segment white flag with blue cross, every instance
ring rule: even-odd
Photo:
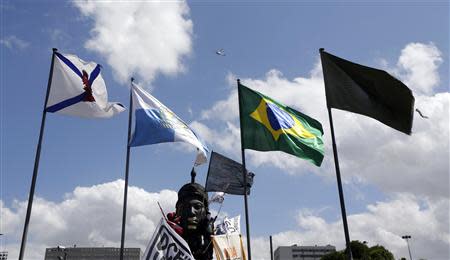
[[[52,79],[48,101],[47,103],[46,112],[57,113],[88,118],[109,118],[125,110],[124,106],[119,103],[108,103],[108,96],[105,83],[101,75],[101,65],[94,62],[86,62],[74,55],[66,54],[55,52],[54,64],[53,68]]]

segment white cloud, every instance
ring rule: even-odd
[[[64,200],[60,202],[49,201],[43,198],[37,198],[34,202],[25,259],[43,259],[45,248],[59,245],[70,246],[75,244],[79,246],[120,246],[123,180],[117,181],[86,187],[78,187],[72,192],[67,194]],[[397,257],[406,256],[406,245],[399,236],[406,234],[412,235],[411,245],[415,258],[438,259],[448,259],[449,255],[450,238],[449,229],[450,225],[448,215],[450,209],[448,198],[433,201],[421,199],[417,196],[405,194],[396,194],[391,200],[368,205],[365,212],[348,216],[351,239],[369,241],[369,245],[381,244],[393,252]],[[128,195],[126,247],[140,247],[143,251],[161,215],[160,211],[156,203],[159,201],[166,212],[173,210],[177,198],[176,191],[164,190],[157,193],[151,193],[137,187],[130,186]],[[331,244],[340,249],[344,247],[344,238],[341,219],[329,222],[320,216],[321,210],[301,209],[297,216],[297,226],[290,230],[273,235],[275,248],[279,245],[290,245],[296,243],[302,245],[320,245]],[[26,207],[26,202],[16,202],[9,208],[0,201],[0,210],[2,223],[3,243],[0,249],[8,251],[11,259],[17,258]],[[255,259],[269,259],[267,238],[255,237],[252,240],[252,252]],[[222,212],[221,216],[229,214]]]
[[[168,2],[150,1],[115,2],[114,4],[98,1],[85,0],[81,1],[73,1],[74,5],[79,8],[83,16],[93,20],[94,26],[91,32],[91,37],[85,44],[85,48],[99,53],[105,57],[109,65],[113,68],[116,78],[123,82],[129,80],[130,76],[140,77],[143,81],[151,82],[158,73],[169,75],[174,75],[185,70],[182,63],[182,58],[191,53],[192,43],[191,39],[193,28],[193,22],[188,18],[189,9],[185,1],[172,1]]]
[[[439,85],[440,79],[437,69],[443,61],[441,51],[432,43],[427,44],[419,43],[410,43],[402,50],[401,55],[398,60],[397,67],[398,65],[397,71],[403,79],[406,85],[413,89],[417,94],[429,94],[433,93],[433,88]]]
[[[69,41],[70,41],[71,37],[69,34],[64,31],[60,29],[54,28],[50,29],[49,28],[46,32],[50,35],[50,40],[51,38],[52,43],[59,44],[65,43]]]
[[[26,250],[25,259],[44,259],[45,247],[53,247],[59,245],[70,246],[75,244],[79,246],[120,246],[124,180],[118,180],[113,182],[87,187],[78,187],[72,192],[68,194],[63,202],[54,202],[39,198],[34,199]],[[164,190],[157,193],[151,193],[137,187],[129,186],[128,194],[127,223],[126,231],[127,247],[140,247],[143,251],[161,215],[157,202],[168,212],[173,211],[177,198],[176,191]],[[13,259],[18,257],[23,226],[23,221],[27,206],[27,202],[14,202],[11,208],[7,208],[0,200],[3,240],[4,244],[0,250],[9,251],[9,257]]]
[[[357,182],[371,183],[388,192],[411,192],[430,197],[449,197],[449,105],[450,93],[446,92],[427,95],[415,94],[416,104],[430,119],[424,119],[415,114],[413,134],[408,136],[388,127],[373,119],[348,112],[333,109],[333,118],[338,149],[340,166],[343,179],[346,183]],[[334,165],[328,116],[326,108],[324,89],[320,63],[316,63],[308,77],[298,77],[292,80],[287,79],[277,70],[270,70],[263,79],[241,79],[242,83],[300,111],[322,122],[324,130],[325,158],[322,167],[318,168],[307,162],[280,152],[248,152],[248,159],[252,168],[262,165],[271,165],[277,167],[290,174],[301,174],[312,172],[334,179]],[[201,120],[193,123],[199,134],[215,147],[217,151],[239,157],[240,145],[237,93],[236,88],[231,88],[230,93],[226,98],[215,103],[210,109],[203,111]],[[409,80],[412,86],[424,86],[418,75],[422,75],[422,71],[417,68],[427,68],[427,74],[437,75],[438,66],[428,66],[432,64],[439,65],[440,56],[430,55],[417,55],[418,59],[406,54],[411,52],[412,45],[420,49],[433,50],[436,55],[440,53],[434,45],[410,44],[403,49],[401,57],[409,56],[409,62],[403,62],[403,69],[410,71],[403,80]],[[429,87],[436,87],[437,81],[427,83]]]
[[[9,49],[16,49],[21,50],[26,49],[29,45],[29,43],[21,39],[14,35],[11,35],[0,39],[0,44],[4,46]]]
[[[406,242],[400,237],[407,234],[412,236],[410,243],[414,259],[434,259],[439,260],[449,259],[450,237],[449,229],[450,225],[448,216],[449,208],[449,202],[446,198],[435,202],[423,201],[414,196],[405,194],[397,194],[392,200],[385,202],[378,202],[368,206],[366,212],[347,216],[351,240],[368,241],[370,247],[379,244],[384,246],[393,253],[396,259],[408,256]],[[301,210],[297,217],[298,227],[294,230],[273,234],[274,251],[278,245],[325,245],[330,244],[336,246],[338,251],[345,247],[345,239],[341,220],[329,222],[317,215],[313,214],[308,210]],[[267,249],[269,244],[268,238],[260,237],[252,240],[252,252],[255,259],[271,259]]]

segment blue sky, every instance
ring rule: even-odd
[[[449,259],[449,253],[449,76],[449,7],[446,1],[344,2],[324,1],[298,3],[294,1],[216,1],[123,2],[59,1],[1,1],[1,187],[0,249],[9,251],[12,259],[18,255],[51,58],[51,48],[102,64],[110,101],[118,101],[128,107],[129,79],[133,75],[138,82],[195,129],[212,149],[240,162],[239,128],[237,113],[236,77],[242,79],[243,83],[321,121],[325,131],[326,155],[321,169],[292,156],[277,153],[247,152],[248,166],[256,174],[254,187],[249,198],[253,255],[255,259],[268,259],[268,236],[273,234],[275,245],[305,244],[332,244],[342,249],[344,242],[332,154],[328,119],[326,115],[322,75],[318,49],[322,47],[331,53],[358,63],[387,70],[407,84],[414,92],[417,107],[430,117],[427,121],[415,114],[412,136],[406,136],[371,119],[341,111],[333,111],[351,238],[368,241],[370,245],[381,244],[392,250],[397,258],[407,256],[407,248],[400,236],[409,233],[414,256],[429,259]],[[121,210],[128,112],[107,120],[89,120],[48,113],[28,242],[26,259],[42,259],[45,248],[58,245],[101,246],[119,246],[120,240]],[[132,149],[131,156],[127,246],[139,246],[143,250],[160,215],[155,203],[158,199],[167,211],[173,210],[178,188],[188,181],[195,154],[193,148],[180,144],[161,144]],[[229,195],[225,199],[223,212],[231,216],[244,213],[242,197]],[[198,167],[198,182],[204,184],[207,165]],[[214,51],[224,47],[227,56],[217,56]]]

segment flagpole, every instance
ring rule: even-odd
[[[346,211],[345,206],[344,197],[341,179],[339,163],[338,158],[337,148],[335,140],[334,128],[333,123],[331,109],[327,103],[327,108],[328,112],[331,131],[333,151],[335,166],[336,175],[338,187],[339,196],[343,223],[346,242],[346,248],[348,259],[353,260],[350,244],[350,238],[348,228]],[[324,81],[326,85],[326,79],[324,72]],[[320,53],[325,50],[322,48],[320,48]],[[323,66],[322,62],[322,69],[324,70]]]
[[[338,159],[337,148],[335,140],[334,130],[332,117],[331,108],[327,107],[328,111],[329,118],[332,138],[332,142],[334,158],[335,163],[336,175],[338,187],[340,201],[342,217],[343,221],[346,243],[348,254],[349,252],[348,257],[349,259],[353,259],[351,250],[350,245],[350,240],[348,228],[346,211],[345,206],[344,197],[341,179]]]
[[[48,101],[52,79],[55,54],[57,52],[57,48],[53,48],[52,51],[53,51],[52,55],[51,64],[49,75],[47,88],[42,117],[41,122],[41,126],[40,131],[36,153],[31,185],[30,189],[28,202],[27,211],[25,219],[24,227],[19,256],[19,260],[23,259],[26,244],[28,229],[31,213],[34,195],[35,191],[35,187],[38,171],[40,158],[41,148],[42,141],[45,127],[46,113],[46,109]]]
[[[270,259],[273,260],[273,249],[272,240],[272,236],[269,236],[270,242]]]
[[[241,148],[242,156],[243,167],[244,187],[244,195],[245,213],[246,225],[247,241],[248,259],[251,260],[251,246],[250,237],[249,218],[248,210],[247,191],[248,187],[247,186],[247,182],[245,158],[245,153],[244,149]],[[241,141],[242,139],[242,129],[241,131]]]
[[[241,144],[242,164],[242,168],[244,183],[244,195],[245,213],[246,225],[247,245],[248,259],[251,260],[251,242],[250,238],[249,217],[248,210],[247,191],[248,187],[247,186],[247,175],[245,159],[245,152],[242,143],[243,137],[243,133],[242,129],[240,130],[241,134]],[[240,109],[240,101],[241,97],[238,93],[239,103],[239,112],[241,112]],[[240,126],[242,126],[242,117],[240,114]],[[240,79],[237,79],[238,89],[240,84]]]
[[[121,240],[120,255],[120,260],[123,260],[124,254],[124,249],[125,231],[126,217],[127,201],[128,185],[129,169],[130,147],[129,142],[130,144],[131,132],[131,120],[133,107],[132,106],[132,86],[131,84],[130,90],[129,112],[128,129],[127,146],[126,165],[125,176],[124,197],[123,209],[122,226]],[[134,81],[134,78],[131,78],[131,83]]]

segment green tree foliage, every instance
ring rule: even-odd
[[[339,251],[337,252],[330,253],[322,257],[321,260],[346,260],[345,254],[342,252]]]
[[[368,246],[365,244],[360,242],[360,241],[354,240],[356,241],[351,241],[350,246],[352,251],[352,255],[354,259],[368,260],[369,250]]]
[[[382,246],[381,245],[377,245],[372,247],[369,249],[369,255],[371,260],[395,260],[395,259],[392,253]]]
[[[377,245],[369,248],[366,244],[356,240],[355,241],[351,241],[350,246],[352,251],[352,255],[354,260],[395,260],[395,259],[392,253],[381,245]],[[347,260],[346,254],[344,249],[340,251],[334,252],[326,255],[321,258],[321,260]]]

